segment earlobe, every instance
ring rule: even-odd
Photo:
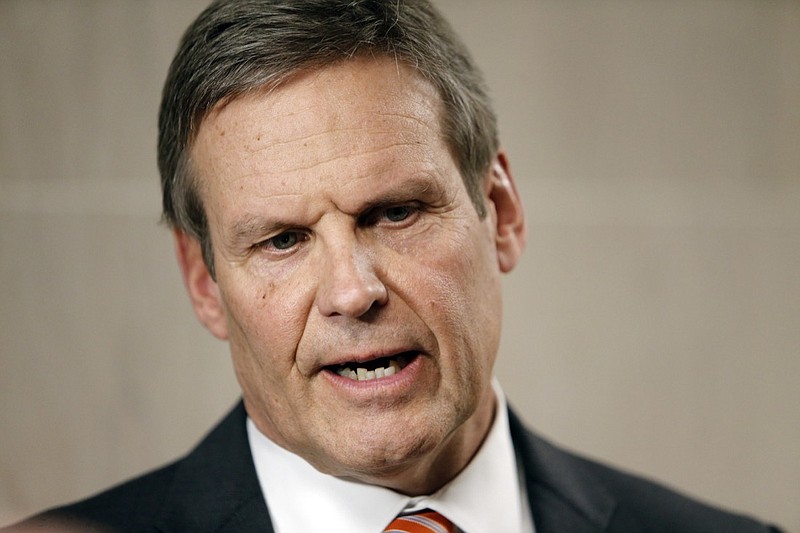
[[[217,284],[211,276],[203,260],[201,245],[198,240],[179,229],[173,230],[176,254],[186,288],[196,315],[199,320],[213,335],[221,340],[227,340],[228,336],[226,318],[221,298]]]
[[[511,174],[506,153],[500,150],[493,161],[487,181],[487,197],[490,204],[489,208],[493,210],[496,233],[495,238],[499,269],[505,273],[510,272],[520,260],[526,241],[526,229],[524,209]]]

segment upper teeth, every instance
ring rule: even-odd
[[[384,367],[378,367],[373,370],[369,370],[363,367],[356,367],[354,371],[350,366],[344,366],[337,370],[337,372],[340,376],[359,381],[365,381],[394,375],[394,374],[402,369],[400,365],[396,360],[391,360],[388,366]]]

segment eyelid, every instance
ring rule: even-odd
[[[371,208],[365,212],[360,221],[364,225],[373,225],[383,222],[395,226],[401,226],[408,223],[422,212],[422,205],[417,201],[408,201],[406,202],[397,202],[378,205]],[[391,209],[398,208],[409,208],[409,216],[405,219],[401,221],[389,221],[386,217],[386,212]]]
[[[253,250],[264,250],[271,255],[282,256],[290,254],[295,252],[300,244],[309,240],[309,236],[306,230],[294,228],[288,228],[280,231],[271,236],[261,240],[253,245]],[[281,249],[274,246],[274,240],[286,234],[297,234],[297,242],[289,248]]]

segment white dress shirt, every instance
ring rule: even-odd
[[[300,457],[275,444],[260,432],[249,417],[247,421],[248,438],[258,477],[276,533],[340,532],[345,533],[380,533],[398,514],[430,508],[444,515],[465,533],[535,533],[521,471],[517,463],[510,435],[505,397],[496,379],[493,386],[497,399],[497,411],[488,435],[477,454],[461,473],[435,493],[427,496],[410,497],[386,488],[342,479],[321,473]]]

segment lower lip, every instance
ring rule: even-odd
[[[354,380],[341,376],[333,370],[326,369],[321,372],[330,384],[347,394],[374,398],[375,394],[394,396],[413,388],[414,384],[421,375],[423,368],[423,355],[418,353],[413,358],[403,369],[391,376],[362,381]]]

